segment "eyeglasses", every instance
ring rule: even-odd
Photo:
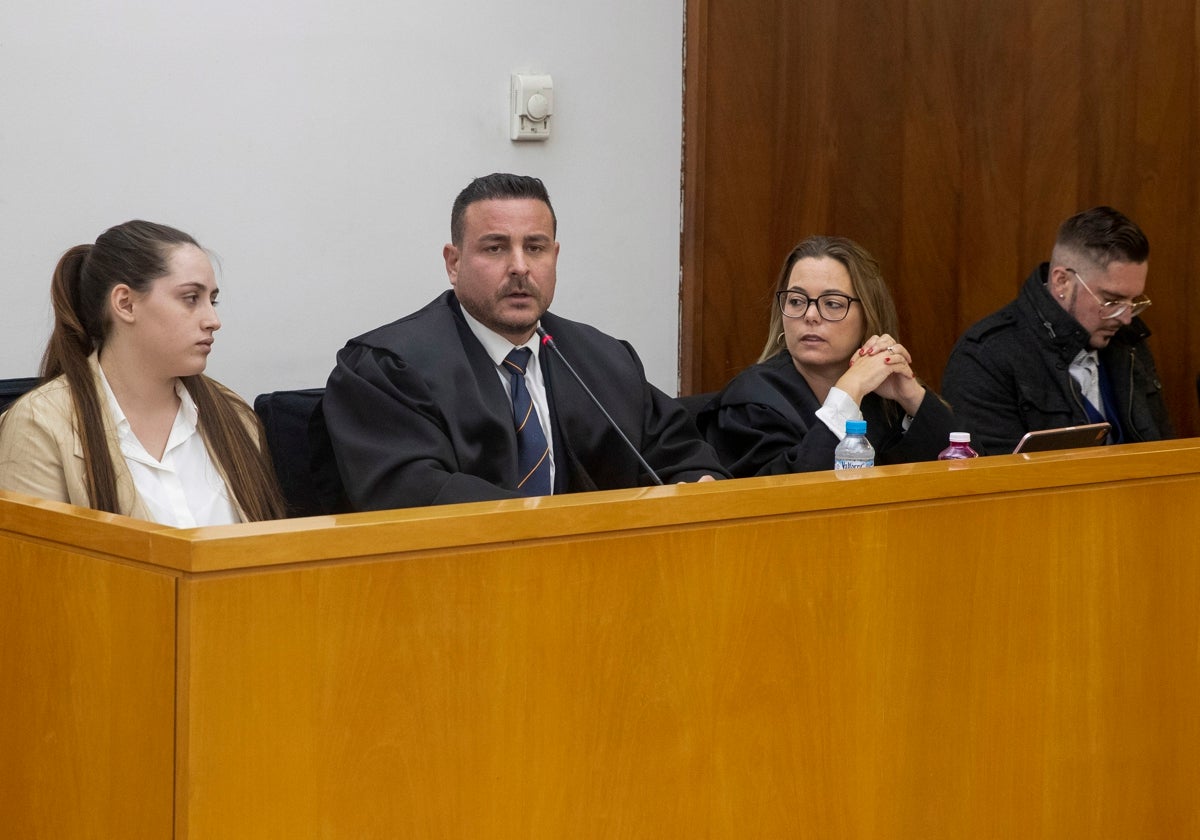
[[[828,292],[812,298],[802,293],[789,290],[776,292],[777,303],[783,315],[789,318],[800,318],[806,315],[811,304],[816,304],[818,313],[823,320],[836,322],[847,318],[851,302],[857,302],[861,300],[841,293]]]
[[[1100,314],[1102,318],[1113,319],[1118,318],[1128,310],[1131,317],[1135,316],[1144,311],[1151,305],[1151,300],[1143,294],[1131,300],[1115,300],[1103,301],[1093,292],[1083,279],[1079,272],[1072,268],[1064,268],[1071,272],[1097,303],[1100,308]]]

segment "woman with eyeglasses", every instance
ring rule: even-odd
[[[774,297],[766,344],[757,363],[737,376],[700,415],[700,426],[735,477],[770,475],[833,469],[833,454],[849,420],[865,419],[878,465],[936,459],[955,427],[950,408],[915,377],[910,353],[897,339],[897,313],[876,261],[859,244],[841,237],[815,236],[798,243],[785,260]]]

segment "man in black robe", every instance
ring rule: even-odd
[[[654,481],[585,391],[535,332],[540,323],[639,453],[665,483],[728,477],[714,451],[702,440],[684,407],[648,382],[634,348],[589,326],[548,313],[556,283],[556,220],[545,186],[535,177],[495,174],[474,180],[456,199],[451,214],[451,241],[442,252],[452,288],[413,314],[351,340],[339,353],[323,399],[323,416],[349,506],[357,510],[385,509],[647,485]],[[543,485],[523,462],[519,438],[526,418],[514,419],[514,405],[524,401],[546,456],[531,462],[535,471],[549,469]],[[527,351],[520,384],[513,383],[512,353]]]

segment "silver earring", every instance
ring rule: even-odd
[[[781,332],[778,336],[777,339],[777,343],[784,343],[785,339],[785,332]]]

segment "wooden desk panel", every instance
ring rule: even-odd
[[[174,577],[0,533],[0,836],[15,838],[170,838],[173,819],[175,620]]]
[[[189,741],[206,747],[188,766],[189,816],[195,837],[250,836],[406,836],[1023,837],[1184,836],[1197,827],[1197,733],[1200,564],[1177,528],[1068,532],[1063,523],[1183,522],[1200,504],[1200,482],[1183,479],[791,515],[657,532],[529,543],[191,581]]]
[[[175,838],[610,837],[1087,838],[1200,836],[1200,563],[1190,526],[1200,502],[1200,440],[1095,451],[878,468],[860,476],[825,474],[178,531],[0,495],[0,700],[36,717],[30,693],[3,687],[14,671],[37,690],[57,731],[98,729],[41,756],[37,731],[0,717],[0,745],[27,779],[58,780],[38,790],[0,781],[0,813],[31,829],[68,827],[42,836],[96,836],[71,825],[132,826],[103,836],[161,837],[162,800],[173,789]],[[144,823],[131,822],[127,800],[101,805],[112,790],[127,790],[127,764],[154,776]],[[95,619],[86,626],[51,618],[53,644],[32,642],[31,631],[60,600]],[[98,702],[80,706],[74,680],[97,684],[134,671],[157,676],[89,692]],[[174,717],[162,710],[162,670],[176,667]],[[147,640],[146,665],[133,664],[119,639]],[[162,784],[156,772],[174,739],[174,775]],[[124,757],[103,761],[118,732]],[[94,665],[65,661],[64,646]]]

